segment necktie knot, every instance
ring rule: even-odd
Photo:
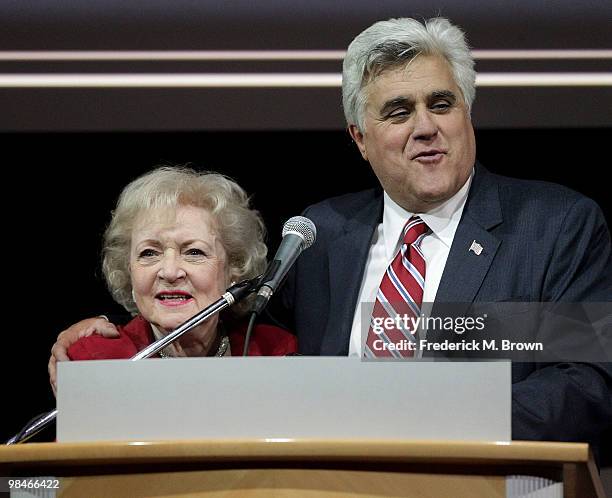
[[[412,216],[408,221],[404,227],[403,232],[403,243],[409,246],[412,244],[427,231],[428,228],[425,222],[418,216]]]

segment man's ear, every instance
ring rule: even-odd
[[[352,138],[356,144],[364,160],[368,161],[367,152],[364,140],[363,134],[355,124],[350,124],[348,127],[348,131]]]

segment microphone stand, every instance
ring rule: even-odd
[[[258,289],[261,275],[251,279],[245,280],[231,286],[225,292],[222,297],[180,325],[172,332],[166,336],[148,346],[133,356],[129,361],[135,361],[151,357],[169,344],[173,342],[190,330],[199,325],[212,316],[229,307],[242,299],[252,292]],[[38,433],[51,423],[56,417],[59,410],[55,409],[43,414],[35,420],[27,424],[21,431],[4,443],[7,445],[23,443]]]

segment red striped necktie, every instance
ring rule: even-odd
[[[420,217],[413,215],[403,228],[403,242],[400,249],[388,268],[383,277],[377,293],[364,351],[364,357],[394,357],[398,358],[414,356],[414,350],[407,345],[411,342],[416,344],[416,328],[411,318],[418,319],[421,309],[426,271],[425,260],[419,246],[428,229],[426,225]]]

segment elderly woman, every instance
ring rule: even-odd
[[[111,339],[94,334],[81,338],[67,349],[69,358],[74,360],[93,359],[129,358],[155,340],[166,335],[189,318],[219,298],[233,282],[256,276],[265,269],[267,249],[263,241],[264,225],[258,213],[250,208],[247,195],[236,183],[219,174],[172,167],[162,167],[148,173],[133,181],[123,190],[104,236],[103,257],[103,272],[114,299],[135,316],[127,325],[118,327],[119,337]],[[198,356],[226,356],[236,352],[242,353],[245,326],[241,326],[240,317],[246,306],[242,303],[204,322],[161,351],[161,357]],[[261,325],[254,328],[249,349],[250,355],[283,355],[296,351],[296,341],[294,336],[279,328]]]

